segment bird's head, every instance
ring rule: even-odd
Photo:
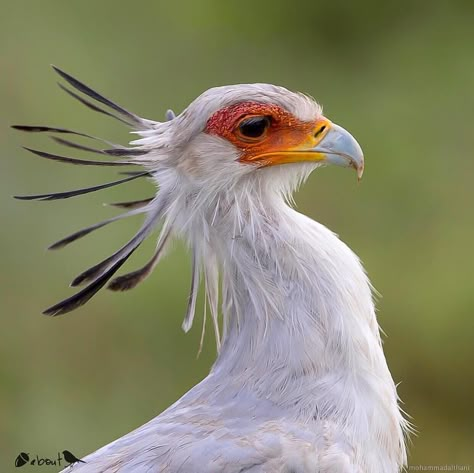
[[[151,169],[158,171],[163,167],[176,170],[184,180],[184,184],[199,189],[207,189],[210,193],[228,189],[251,182],[265,183],[276,188],[291,189],[315,168],[326,163],[355,168],[360,179],[364,168],[363,154],[356,140],[345,130],[323,116],[321,108],[314,99],[300,93],[291,92],[285,88],[267,84],[240,84],[209,89],[192,102],[180,115],[149,130],[140,131],[142,138],[133,143],[149,152],[146,158]]]
[[[149,263],[140,269],[114,279],[107,286],[113,290],[125,290],[133,288],[150,274],[159,260],[171,234],[197,214],[211,216],[201,219],[211,225],[221,202],[239,205],[239,196],[249,196],[256,201],[269,194],[286,196],[317,166],[328,164],[355,168],[360,179],[364,166],[363,154],[356,140],[346,131],[323,116],[321,108],[311,97],[269,84],[244,84],[212,88],[202,94],[177,116],[169,110],[166,121],[160,122],[144,119],[113,102],[63,71],[54,69],[75,91],[61,84],[62,89],[92,110],[111,116],[132,127],[139,136],[129,147],[120,146],[82,132],[47,126],[14,126],[21,131],[51,133],[55,142],[77,150],[100,154],[101,160],[86,160],[29,149],[35,155],[55,161],[90,166],[143,166],[146,170],[126,173],[127,177],[100,185],[69,191],[16,197],[25,200],[53,200],[69,198],[121,184],[142,177],[151,177],[159,186],[158,192],[148,199],[112,204],[129,211],[73,233],[51,245],[50,249],[61,248],[105,225],[136,214],[146,214],[143,225],[133,238],[108,258],[83,272],[73,280],[71,286],[88,285],[76,294],[46,310],[47,315],[57,315],[68,312],[84,304],[108,282],[144,240],[164,221],[156,251]],[[65,139],[57,135],[91,139],[107,144],[106,149],[98,149]],[[193,293],[187,313],[194,311],[196,284],[199,274],[197,269],[193,275]],[[195,255],[194,268],[205,263],[200,259]],[[207,205],[207,214],[201,211]]]

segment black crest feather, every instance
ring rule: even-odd
[[[150,234],[163,214],[167,200],[158,197],[113,203],[108,205],[129,210],[124,213],[90,225],[71,234],[50,245],[48,249],[59,249],[113,222],[142,213],[146,214],[145,222],[134,236],[113,254],[97,264],[86,270],[74,279],[71,285],[76,286],[87,283],[88,285],[77,293],[45,310],[44,314],[54,316],[64,314],[81,306],[91,299],[116,273]],[[28,133],[47,133],[58,144],[74,150],[92,153],[106,157],[119,158],[115,160],[91,160],[59,155],[27,147],[24,148],[35,155],[48,160],[76,165],[113,167],[118,166],[141,165],[134,157],[144,156],[150,151],[141,147],[125,147],[83,132],[60,127],[36,125],[15,125],[11,128]],[[143,119],[114,102],[59,68],[53,66],[55,71],[72,89],[58,83],[61,89],[91,110],[113,118],[135,129],[152,128],[157,123]],[[151,170],[121,172],[125,177],[114,181],[83,188],[60,192],[13,196],[21,200],[38,200],[47,201],[65,199],[117,186],[139,178],[152,176]],[[148,276],[154,268],[162,255],[170,231],[163,229],[157,248],[149,262],[140,269],[114,279],[108,287],[112,290],[126,290],[134,287]],[[57,136],[51,136],[57,134],[90,139],[106,144],[106,149],[100,149]],[[166,119],[171,120],[175,115],[169,110]]]
[[[118,180],[94,186],[77,189],[63,192],[29,195],[20,195],[14,196],[15,199],[24,200],[37,200],[46,201],[64,199],[86,194],[115,186],[128,182],[138,178],[149,176],[149,172],[145,172],[135,173],[125,178]]]
[[[53,65],[53,69],[65,80],[73,87],[78,90],[84,94],[105,105],[124,116],[136,124],[141,124],[143,120],[139,117],[107,98],[75,78],[57,67]]]

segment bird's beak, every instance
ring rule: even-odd
[[[318,119],[314,127],[312,127],[310,135],[305,138],[304,142],[295,147],[284,150],[276,151],[268,154],[267,166],[299,162],[317,162],[345,167],[351,167],[356,170],[358,178],[361,179],[364,169],[364,159],[362,150],[359,144],[351,134],[343,128],[323,117]]]
[[[359,144],[351,134],[346,130],[338,125],[327,121],[328,130],[324,135],[317,145],[309,150],[309,160],[314,160],[310,158],[314,154],[315,160],[344,167],[351,167],[356,170],[358,178],[361,179],[364,169],[364,158],[362,150]]]

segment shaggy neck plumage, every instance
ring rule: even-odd
[[[291,209],[281,200],[273,199],[273,208],[265,210],[264,214],[256,214],[256,209],[239,209],[241,225],[235,225],[231,235],[229,224],[215,222],[211,247],[217,252],[217,260],[222,264],[224,329],[224,342],[215,368],[235,372],[252,370],[259,379],[267,374],[270,363],[294,380],[301,376],[320,376],[341,371],[350,376],[362,369],[372,370],[377,365],[386,366],[380,346],[378,328],[376,323],[369,284],[355,255],[327,229]]]
[[[404,462],[405,454],[402,429],[403,421],[398,408],[395,388],[382,351],[369,282],[357,258],[351,250],[326,228],[290,208],[281,194],[260,184],[218,194],[201,205],[196,201],[200,197],[186,198],[188,211],[181,211],[180,226],[203,265],[205,273],[213,279],[217,277],[216,264],[222,276],[223,343],[211,374],[225,384],[236,383],[236,388],[251,389],[256,395],[273,402],[288,411],[298,421],[336,423],[362,447],[358,455],[381,457],[370,462],[381,465],[388,461],[396,465]]]

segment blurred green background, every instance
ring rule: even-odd
[[[45,136],[23,136],[8,127],[15,123],[67,126],[125,143],[131,138],[120,124],[87,110],[57,89],[50,63],[58,65],[140,115],[161,120],[168,106],[180,112],[194,97],[211,86],[242,82],[271,82],[311,94],[324,105],[326,115],[353,132],[366,153],[366,174],[358,186],[351,172],[328,168],[315,173],[297,195],[298,209],[330,227],[360,255],[381,297],[378,302],[379,320],[386,334],[384,349],[405,406],[419,432],[410,446],[410,465],[471,464],[474,469],[473,365],[474,253],[473,189],[474,61],[474,3],[470,1],[318,1],[226,2],[217,0],[178,2],[146,1],[129,2],[80,0],[0,1],[0,106],[1,269],[0,274],[0,471],[13,471],[13,460],[20,451],[52,457],[65,447],[81,457],[154,417],[206,375],[216,355],[210,328],[201,357],[196,360],[200,335],[199,322],[187,336],[180,330],[189,284],[189,263],[185,247],[179,244],[148,281],[129,294],[100,293],[86,307],[64,317],[50,318],[40,315],[41,310],[73,292],[67,286],[72,277],[117,249],[136,230],[138,220],[115,224],[60,252],[44,252],[46,245],[76,229],[114,214],[101,203],[149,196],[153,187],[141,181],[66,202],[18,202],[9,197],[14,194],[58,191],[102,182],[116,176],[112,171],[55,164],[29,155],[20,144],[59,151]],[[137,268],[153,251],[150,242],[125,269]]]

